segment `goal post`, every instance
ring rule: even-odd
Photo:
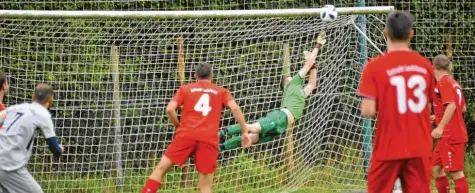
[[[267,17],[286,17],[309,16],[317,16],[324,10],[321,8],[308,8],[306,9],[280,9],[258,10],[219,10],[197,11],[63,11],[21,10],[0,10],[0,18],[51,19],[132,19],[170,19],[175,18],[188,19],[220,18],[249,18],[258,17],[262,18]],[[394,6],[375,6],[373,7],[341,7],[337,8],[338,14],[343,15],[370,14],[384,14],[394,9]]]
[[[356,93],[362,69],[361,63],[385,49],[383,34],[384,24],[380,20],[394,7],[338,7],[339,17],[333,22],[324,22],[319,18],[320,9],[240,10],[212,11],[40,11],[0,10],[0,67],[9,76],[10,86],[7,104],[27,102],[36,83],[44,82],[52,85],[55,90],[54,118],[57,134],[65,144],[66,152],[60,160],[53,162],[45,144],[38,141],[29,168],[46,192],[138,192],[175,134],[164,112],[166,105],[180,85],[193,79],[194,66],[202,61],[212,63],[214,70],[214,82],[229,89],[241,107],[249,124],[280,107],[282,98],[281,84],[283,68],[288,68],[293,76],[304,64],[303,51],[311,50],[318,33],[325,30],[328,39],[317,60],[318,68],[317,89],[306,101],[306,110],[290,131],[269,142],[254,145],[244,153],[239,150],[221,151],[214,189],[218,192],[272,192],[297,190],[301,188],[338,191],[361,190],[365,188],[365,168],[367,137],[363,129],[364,120],[359,114],[359,98]],[[193,191],[197,185],[196,171],[193,166],[185,169],[172,168],[163,185],[164,191],[172,192],[176,190]],[[225,128],[235,123],[229,111],[224,112],[220,127]],[[365,24],[358,22],[358,15],[366,15]]]

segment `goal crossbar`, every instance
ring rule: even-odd
[[[198,18],[242,18],[265,17],[285,17],[308,16],[317,16],[324,10],[321,8],[309,8],[307,9],[280,9],[258,10],[216,10],[194,11],[54,11],[32,10],[0,10],[0,18],[9,18],[50,19],[175,19]],[[343,7],[337,8],[338,13],[342,15],[369,14],[387,13],[395,9],[393,6],[374,6],[372,7]]]

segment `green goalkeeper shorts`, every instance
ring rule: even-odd
[[[283,132],[284,133],[287,127],[288,119],[286,113],[280,110],[274,110],[266,115],[266,116],[261,118],[257,120],[261,127],[260,137],[271,135],[276,135],[280,136]]]

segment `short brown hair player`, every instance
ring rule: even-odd
[[[414,33],[412,27],[413,19],[410,13],[403,11],[394,11],[388,15],[384,34],[388,41],[388,49],[386,54],[377,57],[366,64],[359,85],[358,95],[363,97],[361,104],[361,114],[367,118],[374,118],[378,113],[375,135],[374,147],[368,174],[368,193],[388,193],[393,191],[394,181],[400,177],[403,192],[416,193],[430,193],[431,179],[430,160],[432,148],[431,125],[429,104],[434,96],[434,77],[431,62],[423,56],[410,49],[409,45]]]
[[[464,167],[464,159],[465,145],[468,141],[466,126],[463,118],[463,114],[466,110],[466,105],[462,90],[458,82],[453,79],[450,75],[450,67],[451,61],[446,55],[438,55],[433,60],[434,74],[437,81],[435,89],[436,97],[433,104],[435,121],[437,127],[433,130],[432,135],[437,140],[437,144],[433,152],[432,165],[432,173],[435,179],[437,189],[439,193],[448,193],[450,190],[450,184],[446,173],[449,173],[454,181],[456,193],[469,193],[468,184],[463,171]]]

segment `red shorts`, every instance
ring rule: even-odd
[[[432,165],[435,166],[442,166],[445,172],[462,171],[464,168],[464,159],[465,143],[453,144],[449,144],[446,139],[440,139],[437,143],[435,148],[433,152]]]
[[[398,177],[401,179],[401,183],[404,193],[431,193],[431,174],[430,157],[425,158],[417,158],[396,160],[380,161],[371,160],[368,176],[368,193],[392,193],[395,182]]]
[[[217,166],[217,159],[219,155],[218,149],[216,145],[214,145],[181,136],[175,136],[171,143],[168,147],[164,155],[171,160],[176,165],[180,166],[184,163],[186,159],[192,155],[196,156],[195,157],[195,163],[196,167],[199,172],[204,174],[209,173],[215,173]]]

